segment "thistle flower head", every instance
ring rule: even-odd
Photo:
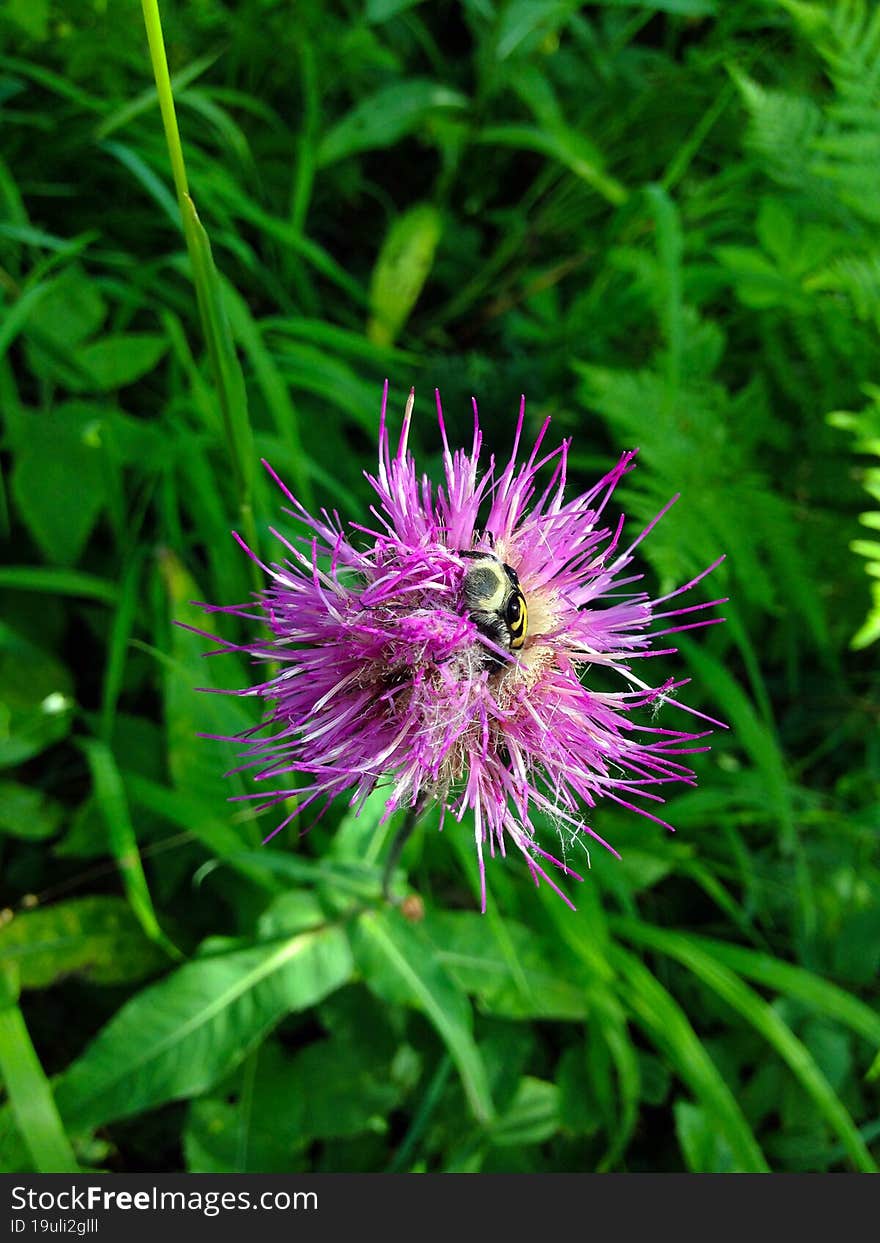
[[[530,450],[521,450],[525,403],[521,403],[510,460],[499,466],[491,455],[481,473],[482,439],[475,405],[471,450],[450,450],[437,396],[444,479],[436,487],[418,471],[407,445],[414,398],[410,393],[396,450],[392,451],[386,419],[387,382],[381,412],[378,471],[367,477],[376,494],[370,522],[343,524],[336,512],[310,515],[268,466],[299,529],[289,538],[272,529],[282,549],[278,561],[261,565],[268,582],[257,602],[268,633],[242,645],[222,644],[274,667],[268,681],[237,693],[262,697],[270,707],[262,728],[244,737],[244,764],[271,793],[250,795],[268,808],[295,794],[297,816],[314,804],[322,810],[343,793],[358,807],[380,783],[387,792],[383,817],[437,803],[445,814],[472,821],[485,908],[485,857],[519,850],[537,884],[543,878],[561,893],[546,866],[582,879],[536,839],[535,819],[552,822],[563,842],[590,837],[607,846],[587,819],[600,798],[609,799],[665,825],[645,806],[664,802],[659,789],[671,783],[694,784],[694,775],[682,760],[706,734],[658,727],[650,710],[666,700],[699,717],[672,696],[683,681],[650,685],[633,671],[644,659],[662,653],[651,644],[656,637],[721,619],[685,620],[652,632],[652,624],[719,603],[666,607],[714,568],[656,601],[635,586],[642,576],[631,572],[634,550],[663,513],[627,543],[623,524],[606,513],[615,486],[635,465],[630,451],[589,491],[566,498],[567,441],[545,453],[546,420]],[[253,605],[205,608],[254,619]]]

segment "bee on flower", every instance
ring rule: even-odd
[[[550,820],[564,840],[593,839],[612,850],[587,820],[600,799],[608,799],[670,827],[648,808],[664,801],[660,789],[671,784],[694,784],[694,774],[682,760],[706,735],[656,725],[651,709],[661,702],[701,717],[672,696],[683,681],[652,685],[633,670],[643,659],[676,650],[653,646],[655,638],[723,619],[679,620],[723,601],[668,607],[721,562],[717,561],[681,588],[654,600],[636,586],[642,575],[632,572],[633,552],[673,501],[634,539],[623,540],[624,520],[605,516],[616,485],[634,466],[634,452],[627,452],[592,489],[566,499],[567,441],[544,453],[547,419],[530,450],[520,456],[525,407],[522,399],[509,460],[500,468],[492,456],[481,474],[482,438],[475,402],[471,451],[450,449],[437,394],[444,478],[436,487],[418,471],[408,444],[414,397],[410,392],[396,449],[392,452],[386,418],[387,382],[380,417],[378,471],[367,477],[377,496],[368,522],[344,525],[336,513],[309,514],[267,464],[300,530],[289,538],[272,528],[281,555],[267,565],[235,535],[267,577],[257,601],[267,633],[240,645],[220,644],[271,665],[273,672],[263,684],[233,693],[261,697],[270,706],[262,728],[243,737],[243,764],[266,791],[252,794],[263,810],[295,795],[297,808],[269,836],[314,805],[321,811],[343,794],[357,808],[380,783],[387,792],[383,820],[402,812],[409,826],[430,804],[472,827],[486,909],[485,858],[516,848],[536,882],[546,881],[570,903],[547,869],[582,879],[536,838],[535,819]],[[254,605],[202,607],[253,620]]]

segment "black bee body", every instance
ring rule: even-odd
[[[511,652],[517,652],[522,648],[527,634],[528,622],[527,604],[514,569],[490,553],[467,552],[462,554],[471,561],[464,580],[463,595],[468,614],[483,634],[499,647]]]

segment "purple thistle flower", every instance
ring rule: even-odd
[[[624,519],[611,524],[604,514],[616,485],[635,465],[630,451],[591,490],[565,499],[568,441],[540,456],[549,418],[524,461],[518,461],[526,399],[521,402],[510,461],[479,474],[482,440],[475,401],[471,452],[450,450],[437,393],[445,482],[434,489],[407,449],[414,394],[409,396],[396,453],[391,451],[386,423],[387,381],[382,402],[377,475],[366,475],[377,495],[372,525],[343,524],[335,512],[312,517],[264,462],[303,531],[291,541],[270,527],[283,549],[282,560],[265,566],[236,533],[235,538],[268,577],[257,605],[201,607],[266,623],[268,637],[222,647],[279,667],[262,685],[233,693],[260,697],[273,705],[263,725],[244,735],[244,768],[276,789],[252,796],[263,810],[295,795],[298,806],[269,837],[312,804],[325,808],[345,791],[358,809],[381,781],[389,788],[382,823],[400,808],[417,814],[433,801],[459,821],[471,812],[486,910],[484,850],[505,856],[510,843],[521,852],[536,883],[545,880],[570,904],[543,866],[548,863],[580,881],[580,875],[537,843],[533,822],[536,811],[551,819],[564,843],[585,834],[617,854],[582,817],[603,797],[668,826],[641,803],[664,803],[658,787],[696,781],[680,756],[709,748],[695,745],[712,731],[684,732],[635,722],[634,711],[669,704],[719,726],[672,696],[688,679],[651,686],[632,671],[636,661],[677,650],[650,647],[656,637],[717,622],[719,618],[680,621],[649,633],[652,623],[707,609],[724,601],[663,609],[706,576],[723,557],[676,591],[654,600],[632,586],[643,576],[629,572],[635,549],[677,497],[633,540],[621,548]],[[622,688],[611,691],[589,686],[600,669],[620,677]]]

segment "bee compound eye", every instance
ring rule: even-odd
[[[508,603],[506,611],[506,621],[512,627],[516,627],[520,621],[522,614],[522,599],[520,595],[514,594]]]

